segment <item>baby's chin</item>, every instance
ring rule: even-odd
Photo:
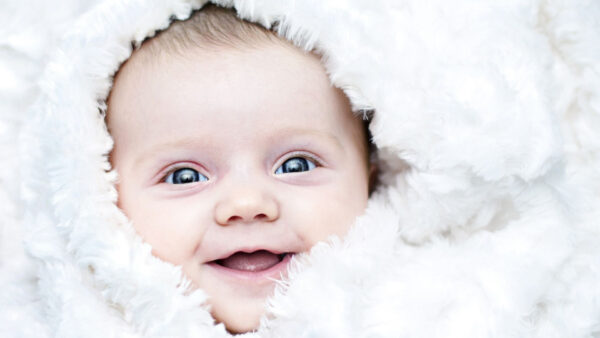
[[[287,275],[288,266],[297,252],[277,249],[262,248],[258,250],[250,249],[238,249],[232,254],[228,251],[223,254],[215,254],[216,259],[204,262],[199,269],[190,269],[192,273],[197,272],[196,284],[205,291],[209,298],[208,303],[212,309],[211,313],[218,323],[223,323],[230,333],[243,333],[258,329],[261,318],[266,312],[267,299],[273,295],[278,279],[283,278]]]
[[[211,304],[212,308],[212,315],[218,323],[223,323],[229,333],[235,334],[244,333],[257,330],[260,324],[260,320],[266,311],[266,298],[261,300],[240,302],[234,302],[234,304],[224,304],[224,302],[217,302],[217,304]]]

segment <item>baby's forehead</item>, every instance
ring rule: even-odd
[[[277,112],[261,127],[265,130],[286,121],[284,113],[293,112],[298,120],[294,124],[311,123],[327,117],[335,117],[332,112],[343,111],[346,117],[353,118],[347,97],[338,89],[332,86],[325,70],[318,56],[277,44],[268,43],[250,48],[233,50],[229,47],[211,50],[192,48],[180,55],[168,55],[148,61],[148,57],[142,57],[148,50],[138,50],[122,68],[116,78],[109,100],[109,115],[117,115],[122,111],[130,114],[133,109],[143,109],[147,122],[156,120],[158,114],[176,114],[187,109],[196,109],[196,115],[207,113],[213,114],[210,119],[215,119],[213,128],[225,128],[228,115],[235,114],[238,119],[249,122],[263,114]]]
[[[347,97],[338,89],[332,86],[318,55],[306,52],[261,26],[238,19],[233,11],[214,6],[209,6],[192,15],[188,20],[175,22],[166,30],[147,40],[136,50],[118,72],[108,102],[108,114],[109,128],[113,130],[117,124],[127,131],[139,129],[141,125],[150,130],[158,128],[160,124],[168,125],[187,109],[196,108],[196,114],[189,115],[187,122],[171,127],[174,132],[170,137],[174,138],[189,126],[198,125],[204,121],[211,120],[211,129],[227,133],[233,123],[243,121],[241,128],[251,133],[291,129],[318,129],[324,125],[324,120],[336,120],[329,126],[351,130],[352,137],[364,140],[364,129],[359,118],[353,116]],[[142,111],[144,119],[131,123],[121,123],[114,120],[136,120],[132,111]],[[202,112],[210,112],[210,116],[202,117]],[[262,125],[255,125],[254,120],[263,121]],[[339,116],[340,110],[345,115]]]

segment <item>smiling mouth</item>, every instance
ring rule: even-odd
[[[290,253],[275,254],[266,250],[259,250],[251,253],[243,252],[237,252],[226,258],[213,261],[216,264],[225,268],[245,272],[259,272],[267,270],[282,262]]]

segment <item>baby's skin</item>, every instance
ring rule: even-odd
[[[115,143],[110,161],[118,173],[119,206],[129,218],[139,235],[152,246],[154,255],[181,267],[194,286],[208,293],[212,315],[232,332],[244,332],[256,329],[265,310],[265,299],[273,293],[275,280],[285,276],[289,262],[295,255],[309,251],[316,243],[334,235],[343,236],[366,207],[368,197],[369,171],[368,158],[362,121],[351,113],[348,100],[340,90],[332,86],[317,56],[283,43],[263,42],[251,47],[188,47],[183,54],[150,55],[143,47],[134,53],[117,74],[109,100],[108,126]]]

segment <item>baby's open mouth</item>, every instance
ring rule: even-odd
[[[234,270],[252,272],[260,272],[271,268],[284,260],[289,253],[276,254],[265,250],[261,250],[250,253],[244,252],[237,252],[226,258],[213,261],[218,265]]]

